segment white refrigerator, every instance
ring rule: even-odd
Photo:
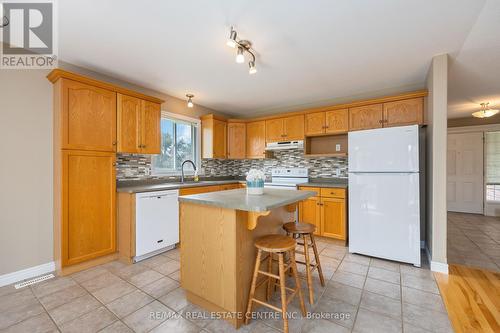
[[[420,246],[421,190],[421,163],[423,159],[421,137],[418,125],[348,132],[349,196],[349,252],[362,254],[396,261],[410,263],[416,266],[420,266]]]

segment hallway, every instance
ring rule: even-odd
[[[448,264],[456,264],[485,269],[500,273],[500,217],[491,217],[475,214],[469,214],[452,212],[448,212]]]

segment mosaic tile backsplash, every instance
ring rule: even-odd
[[[205,176],[244,176],[251,168],[262,169],[270,178],[271,168],[283,167],[287,168],[298,167],[304,167],[309,169],[310,178],[347,177],[347,157],[335,157],[305,158],[302,150],[281,150],[274,152],[274,158],[260,159],[229,160],[221,159],[206,159],[202,160],[202,166]],[[157,176],[151,176],[151,156],[147,155],[123,154],[117,154],[117,180],[147,179],[162,178]]]

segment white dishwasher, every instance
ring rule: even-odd
[[[163,251],[169,248],[173,248],[179,241],[179,207],[178,200],[179,190],[168,190],[166,191],[159,191],[136,194],[136,252],[135,261],[139,261]]]

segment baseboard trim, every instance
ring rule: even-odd
[[[27,279],[39,276],[45,274],[50,273],[55,271],[55,262],[51,262],[36,266],[10,273],[5,274],[0,276],[0,287],[8,285]]]
[[[431,271],[440,273],[447,274],[449,273],[448,268],[448,264],[443,263],[434,261],[431,260],[431,256],[429,252],[429,250],[426,246],[425,250],[430,266]]]
[[[448,264],[437,262],[431,261],[430,264],[431,271],[440,273],[447,274],[449,273],[448,268]]]

